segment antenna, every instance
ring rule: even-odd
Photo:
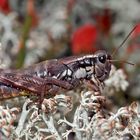
[[[125,38],[121,44],[113,51],[112,56],[113,57],[116,52],[121,48],[129,37],[138,26],[137,24],[129,33]]]
[[[108,60],[111,62],[116,62],[125,63],[130,65],[134,65],[132,66],[136,65],[134,63],[123,60]]]

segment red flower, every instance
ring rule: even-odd
[[[132,38],[134,38],[140,35],[140,24],[138,24],[135,29],[132,35]]]
[[[11,10],[10,11],[9,1],[7,0],[0,0],[0,9],[2,12],[6,14],[10,12]]]
[[[32,22],[31,20],[32,24],[32,28],[33,27],[37,26],[39,21],[38,18],[35,8],[35,1],[33,0],[28,0],[27,3],[27,8],[28,14],[32,19],[31,18]]]
[[[93,17],[95,18],[97,22],[98,28],[100,31],[101,32],[106,35],[108,35],[110,31],[112,23],[112,14],[110,10],[106,8],[101,12],[103,13],[98,13]]]
[[[84,25],[80,27],[73,33],[71,42],[72,46],[72,50],[73,54],[78,55],[76,54],[87,53],[92,53],[96,51],[96,47],[95,46],[97,38],[97,31],[96,27],[92,24],[87,24],[85,25]]]

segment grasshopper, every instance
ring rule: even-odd
[[[45,97],[49,98],[51,96],[55,96],[56,92],[61,88],[68,90],[70,90],[76,88],[80,83],[82,81],[90,82],[90,84],[92,84],[94,92],[95,91],[100,91],[100,90],[99,86],[103,84],[103,83],[109,76],[111,68],[112,62],[117,61],[127,63],[134,65],[133,64],[129,62],[118,60],[113,60],[112,57],[125,42],[130,35],[135,29],[137,27],[134,27],[132,31],[129,33],[125,39],[118,48],[114,51],[112,55],[103,50],[100,50],[94,53],[95,54],[76,56],[72,56],[64,58],[45,61],[23,69],[15,70],[10,69],[4,70],[5,69],[0,69],[0,100],[6,99],[14,97],[32,95],[39,97],[40,103],[41,104],[44,98]],[[94,77],[94,81],[90,80]],[[24,91],[26,92],[21,92]]]

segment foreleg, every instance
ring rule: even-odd
[[[84,80],[84,83],[95,92],[100,92],[100,88],[94,81],[90,80]]]

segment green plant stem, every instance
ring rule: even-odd
[[[32,17],[29,15],[28,14],[25,20],[25,23],[24,23],[22,31],[23,31],[22,36],[20,42],[20,46],[18,47],[20,47],[18,56],[17,57],[16,68],[19,68],[23,66],[25,60],[26,54],[26,41],[27,41],[30,30],[32,23]]]

